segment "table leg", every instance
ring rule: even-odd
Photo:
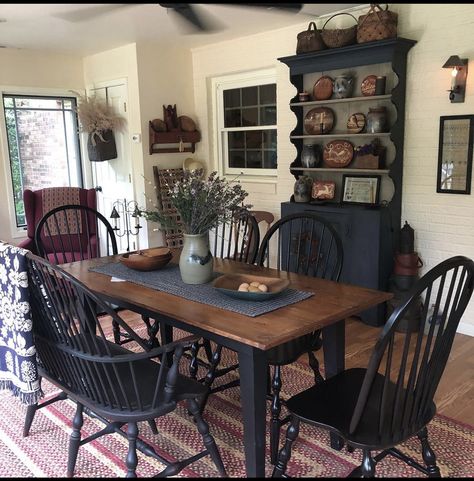
[[[326,380],[344,370],[345,360],[345,320],[342,320],[337,323],[326,327],[322,329],[323,345],[325,374]],[[331,447],[337,450],[341,450],[344,444],[343,439],[331,432]]]
[[[264,351],[257,349],[252,349],[251,351],[239,352],[239,363],[240,387],[244,432],[244,444],[246,468],[246,476],[263,478],[265,475],[265,445],[266,401],[267,371],[267,364]]]
[[[162,320],[159,321],[160,325],[159,330],[160,330],[161,340],[162,345],[164,345],[173,342],[173,327]],[[173,353],[166,353],[166,366],[171,367],[173,360]]]

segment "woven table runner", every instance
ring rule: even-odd
[[[178,265],[169,265],[160,270],[145,272],[133,270],[120,263],[110,263],[97,267],[91,268],[90,270],[158,290],[194,301],[239,313],[250,317],[254,317],[303,300],[311,297],[315,293],[291,289],[284,290],[278,297],[264,301],[252,301],[236,299],[229,297],[215,289],[211,283],[196,285],[190,285],[182,282]],[[214,279],[223,274],[214,273]]]

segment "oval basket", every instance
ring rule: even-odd
[[[346,12],[342,12],[334,15],[329,18],[325,23],[321,31],[321,36],[325,44],[329,48],[336,48],[345,46],[350,45],[356,43],[357,29],[357,19],[351,14]],[[348,28],[336,29],[325,29],[328,22],[334,18],[339,15],[348,15],[352,17],[356,23],[354,26]]]

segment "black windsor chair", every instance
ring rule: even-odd
[[[67,476],[73,476],[79,447],[105,434],[116,433],[128,438],[128,453],[126,457],[127,477],[136,477],[137,450],[164,463],[167,467],[157,475],[161,477],[175,475],[191,463],[209,454],[220,474],[225,476],[225,470],[218,449],[206,423],[201,416],[198,403],[207,390],[203,385],[179,373],[179,362],[184,350],[195,338],[181,340],[150,350],[142,340],[110,306],[73,277],[47,261],[28,253],[28,271],[31,293],[31,304],[35,341],[40,375],[61,389],[65,395],[77,404],[69,446]],[[147,443],[139,437],[138,422],[143,421],[152,421],[175,410],[178,401],[184,401],[195,420],[196,428],[202,436],[205,449],[185,460],[172,462],[160,455]],[[140,351],[134,352],[107,340],[96,313],[96,306],[106,313],[137,343]],[[105,428],[81,440],[84,412],[105,423]],[[159,361],[170,353],[174,356],[172,365]],[[121,429],[127,424],[126,432]]]
[[[51,210],[43,216],[36,227],[35,234],[35,241],[38,254],[53,263],[58,264],[118,254],[117,243],[114,230],[107,219],[98,211],[88,206],[78,205],[64,205]],[[152,322],[147,316],[141,316],[147,328],[148,340],[150,347],[155,347],[159,344],[156,338],[160,324],[156,321]],[[114,339],[117,344],[123,344],[131,341],[129,336],[120,330],[118,325],[112,321]]]
[[[343,261],[343,250],[342,241],[332,225],[323,218],[314,213],[308,212],[288,215],[277,221],[267,232],[262,241],[257,260],[258,265],[269,265],[271,258],[271,248],[276,250],[276,268],[283,271],[297,273],[337,281],[339,280]],[[314,372],[316,385],[323,381],[319,368],[319,363],[313,351],[319,350],[322,346],[321,333],[319,330],[271,349],[266,353],[269,366],[273,366],[273,376],[271,382],[272,399],[271,410],[270,443],[271,463],[275,464],[277,459],[281,426],[287,423],[289,418],[280,419],[282,402],[280,394],[282,384],[281,367],[294,362],[302,355],[307,353],[310,365]]]
[[[337,434],[345,440],[349,448],[360,448],[363,455],[362,464],[351,473],[351,477],[374,477],[376,464],[389,454],[407,463],[430,477],[441,477],[435,454],[429,444],[427,426],[437,412],[433,399],[447,362],[458,325],[474,290],[474,261],[459,255],[442,262],[427,273],[415,284],[402,303],[396,308],[383,328],[366,369],[356,368],[346,370],[329,379],[290,398],[287,403],[291,416],[284,447],[280,451],[277,464],[273,472],[274,477],[286,476],[285,471],[291,455],[291,447],[298,435],[300,422],[308,423]],[[420,295],[424,298],[422,317],[418,332],[397,333],[397,328],[407,312],[418,300]],[[419,438],[425,467],[403,453],[395,447],[415,435]],[[371,451],[381,451],[375,456],[371,456]],[[433,309],[433,315],[429,316],[431,305]]]
[[[211,233],[210,248],[212,256],[250,264],[255,264],[260,238],[258,223],[254,216],[249,211],[243,210],[235,214],[232,222],[219,224]],[[197,379],[198,368],[201,364],[207,371],[205,377],[201,380],[208,389],[208,393],[203,399],[202,410],[210,393],[219,392],[239,384],[239,378],[218,386],[212,387],[214,380],[238,368],[238,364],[234,364],[222,368],[218,368],[221,359],[222,345],[217,345],[213,351],[211,343],[208,339],[204,339],[193,344],[190,354],[191,359],[190,368],[191,377]],[[198,355],[201,348],[204,348],[205,359],[201,359]]]

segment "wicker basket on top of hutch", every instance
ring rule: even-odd
[[[404,128],[407,56],[409,51],[416,44],[414,40],[400,37],[278,58],[290,68],[290,80],[297,90],[295,97],[290,100],[290,107],[298,121],[289,138],[296,148],[297,155],[289,169],[297,180],[301,175],[308,175],[319,181],[333,180],[337,186],[334,200],[302,203],[292,201],[281,203],[281,215],[305,211],[314,211],[331,221],[341,235],[344,248],[344,260],[341,281],[376,289],[387,290],[398,243],[401,220]],[[342,168],[330,166],[322,161],[314,167],[303,167],[301,156],[304,144],[318,144],[321,153],[327,145],[335,140],[348,141],[356,149],[375,141],[381,145],[385,153],[383,160],[376,168],[363,168],[354,161]],[[334,78],[341,75],[352,76],[354,84],[352,97],[320,100],[299,101],[299,92],[312,92],[314,84],[323,76]],[[379,183],[379,194],[376,203],[363,205],[343,201],[344,180],[348,176],[376,177]],[[348,127],[348,119],[356,113],[363,113],[367,118],[367,111],[386,107],[387,127],[382,132],[370,133],[366,129],[358,133]],[[303,122],[310,110],[318,107],[328,107],[334,112],[332,131],[308,135]],[[364,312],[361,316],[362,321],[371,325],[382,325],[386,319],[386,306],[382,305]],[[386,91],[379,95],[367,95],[364,82],[370,76],[386,77]]]

